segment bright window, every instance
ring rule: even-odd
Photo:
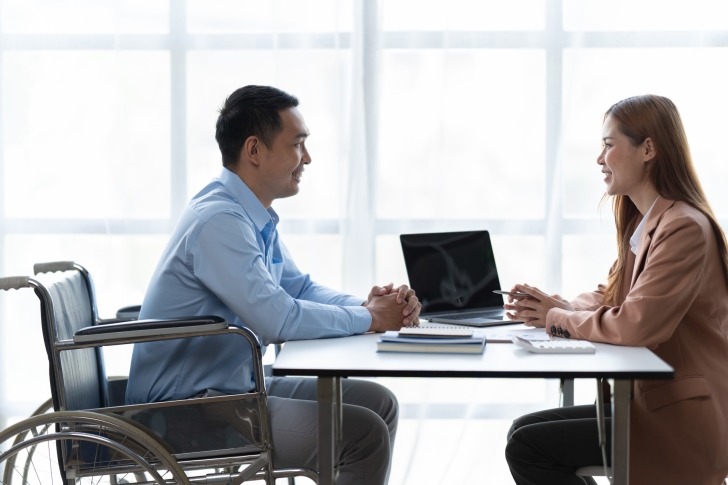
[[[728,222],[728,157],[721,144],[728,127],[728,4],[721,0],[447,0],[0,0],[0,275],[29,274],[35,261],[74,260],[88,267],[96,281],[101,317],[111,317],[119,306],[139,303],[169,234],[190,197],[221,171],[220,155],[213,136],[217,111],[231,91],[246,84],[272,84],[297,96],[311,135],[307,143],[314,162],[307,167],[299,195],[273,204],[281,216],[280,232],[300,267],[321,283],[363,294],[374,284],[407,282],[398,236],[403,233],[488,229],[491,233],[503,287],[524,281],[570,299],[604,281],[615,256],[614,222],[608,200],[599,208],[605,186],[597,163],[603,113],[615,102],[632,95],[652,93],[671,97],[682,113],[698,175],[721,224]],[[514,415],[557,404],[554,381],[435,381],[382,379],[401,396],[402,416],[398,449],[414,451],[392,471],[392,483],[437,483],[450,468],[447,482],[480,483],[487,468],[498,483],[509,480],[502,457],[504,433]],[[45,353],[40,338],[37,303],[31,292],[0,293],[0,423],[27,415],[47,394]],[[107,352],[109,373],[124,373],[130,352],[121,348]],[[458,439],[461,447],[444,456],[415,444]],[[593,402],[592,383],[577,384],[577,402]],[[26,380],[12,369],[21,360],[28,362]],[[450,385],[467,389],[458,393],[440,392]],[[498,441],[480,442],[482,435],[498,435]]]

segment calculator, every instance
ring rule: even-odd
[[[559,354],[594,354],[596,349],[594,345],[587,341],[581,340],[560,339],[549,341],[530,341],[517,336],[512,336],[512,342],[516,345],[533,353],[548,354],[548,353]]]

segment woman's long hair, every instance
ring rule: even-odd
[[[630,139],[633,146],[640,146],[648,136],[652,141],[657,155],[648,163],[648,177],[660,196],[666,199],[685,202],[700,211],[709,219],[716,237],[724,274],[728,282],[728,247],[725,236],[708,203],[694,168],[685,131],[677,108],[669,98],[653,95],[644,95],[625,99],[613,105],[604,115],[604,120],[610,116],[617,124],[621,132]],[[640,212],[628,196],[620,195],[613,198],[613,210],[617,229],[618,259],[610,273],[607,286],[604,292],[604,303],[608,305],[616,305],[625,285],[624,271],[630,246],[629,240],[639,222]]]

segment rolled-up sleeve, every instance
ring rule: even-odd
[[[304,339],[353,335],[367,331],[371,324],[371,316],[358,300],[351,297],[344,298],[332,290],[314,284],[307,275],[302,275],[292,263],[289,255],[272,270],[282,272],[280,281],[296,291],[293,295],[278,283],[266,266],[264,256],[256,243],[256,233],[252,223],[234,212],[222,212],[210,218],[191,241],[187,251],[187,264],[195,277],[229,308],[233,311],[243,324],[252,329],[265,344]]]

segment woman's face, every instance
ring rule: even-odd
[[[620,131],[618,123],[609,115],[602,126],[602,150],[596,161],[602,167],[602,171],[605,175],[604,179],[607,194],[611,196],[621,195],[634,196],[644,185],[647,174],[647,162],[655,157],[650,137],[637,147],[633,146],[631,140]]]

